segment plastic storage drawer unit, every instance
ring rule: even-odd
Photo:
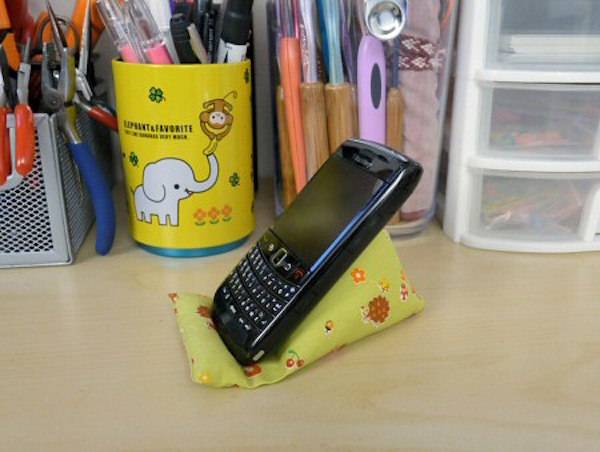
[[[529,84],[489,84],[483,84],[481,138],[480,148],[484,154],[501,158],[515,158],[583,160],[600,160],[600,86],[591,85]]]
[[[535,252],[575,252],[600,250],[600,0],[463,0],[448,167],[448,181],[440,198],[444,198],[444,230],[453,240],[478,248],[508,251]]]
[[[600,2],[596,0],[495,0],[491,2],[490,21],[490,36],[488,50],[489,67],[497,67],[539,70],[555,70],[562,66],[562,70],[595,71],[600,70]]]
[[[588,213],[599,207],[594,205],[597,194],[600,190],[600,182],[594,174],[498,173],[486,171],[475,175],[473,205],[470,232],[467,236],[484,237],[495,240],[499,249],[514,250],[511,242],[528,242],[533,250],[542,250],[546,243],[555,245],[557,241],[562,242],[587,240],[586,233],[589,229],[587,219],[591,217]],[[595,233],[591,239],[595,241]]]

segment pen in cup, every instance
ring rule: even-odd
[[[196,64],[200,62],[192,48],[190,34],[188,30],[190,23],[183,13],[176,13],[171,17],[170,26],[170,32],[179,60],[181,64]],[[194,24],[190,25],[195,28]]]
[[[190,39],[190,44],[196,56],[201,64],[210,64],[210,59],[208,53],[201,38],[197,28],[195,24],[189,24],[188,31]]]
[[[228,0],[223,17],[222,31],[219,42],[217,58],[217,63],[237,63],[245,60],[247,52],[252,22],[252,0]]]
[[[276,147],[278,150],[278,167],[281,178],[281,201],[284,207],[288,207],[294,199],[296,195],[296,189],[294,177],[294,168],[290,145],[290,139],[287,128],[287,122],[285,112],[285,102],[283,90],[280,84],[280,62],[279,55],[280,41],[283,36],[281,24],[282,23],[281,6],[280,1],[276,0],[267,4],[268,48],[269,53],[275,56],[270,64],[271,80],[275,84],[274,99],[274,110],[276,113]]]
[[[329,156],[329,149],[324,85],[318,76],[316,35],[317,25],[315,21],[315,9],[314,0],[300,0],[300,24],[301,40],[303,45],[302,56],[304,81],[301,86],[303,128],[305,145],[307,178],[310,179],[325,162]]]
[[[145,57],[131,23],[128,21],[116,0],[97,0],[97,6],[109,34],[120,55],[124,62],[133,63],[145,63]]]
[[[401,90],[399,68],[400,50],[398,44],[398,39],[392,41],[391,58],[391,72],[390,89],[388,90],[387,107],[387,135],[386,144],[393,149],[402,153],[404,146],[404,126],[405,104],[404,97]]]
[[[183,14],[187,20],[192,20],[195,8],[195,2],[192,0],[176,0],[170,9],[173,15],[178,14]],[[150,1],[156,1],[152,0]]]
[[[143,0],[151,14],[158,28],[164,39],[171,58],[176,65],[179,62],[176,50],[170,34],[170,20],[172,16],[172,11],[171,6],[168,0]]]
[[[325,89],[327,109],[329,148],[331,154],[335,153],[339,146],[348,139],[356,137],[354,92],[351,85],[345,81],[343,68],[340,32],[341,31],[339,2],[332,0],[324,0],[322,4],[323,21],[325,25],[326,39],[324,45],[327,49],[329,63],[328,67],[329,81]]]
[[[353,114],[353,129],[358,131],[358,112],[356,87],[357,83],[357,52],[358,44],[355,48],[352,33],[354,13],[353,0],[339,0],[341,24],[341,46],[345,72],[347,81],[352,86]]]
[[[290,8],[287,0],[283,0],[282,7],[283,27],[283,36],[280,40],[280,64],[281,84],[284,96],[287,128],[289,136],[290,149],[293,162],[295,184],[297,193],[303,189],[307,181],[306,166],[305,143],[302,120],[302,97],[301,93],[302,73],[302,61],[300,41],[295,33],[293,8]]]
[[[173,64],[173,61],[168,51],[165,40],[152,15],[146,4],[143,0],[125,0],[125,10],[135,27],[141,47],[150,63],[155,64]]]
[[[206,14],[212,6],[212,2],[209,0],[196,0],[196,8],[194,12],[194,16],[193,20],[197,30],[200,35],[202,34],[206,20]],[[202,45],[205,45],[204,41]]]
[[[296,189],[294,171],[294,165],[290,145],[290,137],[288,132],[284,94],[281,86],[276,87],[276,104],[277,122],[279,134],[279,153],[281,161],[280,163],[282,182],[282,202],[286,208],[292,203],[295,198],[297,193]]]
[[[386,77],[387,71],[384,45],[380,40],[370,35],[365,35],[361,41],[358,54],[358,71],[357,86],[359,121],[359,132],[360,138],[383,144],[386,140],[386,109],[387,105],[386,92],[387,88]]]
[[[341,31],[341,44],[343,61],[347,80],[352,86],[356,85],[357,73],[357,59],[352,40],[352,31],[353,13],[352,0],[338,0],[340,5]]]
[[[210,0],[207,3],[205,16],[202,29],[199,29],[205,47],[208,53],[211,63],[214,59],[217,45],[216,40],[216,35],[217,19],[219,14],[220,4],[213,5],[212,1]]]

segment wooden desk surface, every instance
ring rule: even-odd
[[[134,247],[123,226],[111,257],[94,256],[91,235],[73,267],[0,271],[0,450],[157,450],[197,450],[203,448],[266,450],[334,448],[345,451],[357,448],[485,450],[600,450],[600,254],[555,256],[502,254],[472,250],[452,243],[433,225],[424,235],[396,243],[410,277],[429,302],[423,314],[387,331],[345,349],[335,358],[318,363],[282,383],[257,390],[216,390],[192,384],[167,292],[188,291],[211,293],[247,248],[209,259],[177,260],[154,257]],[[263,199],[259,206],[259,232],[271,222],[270,202]]]

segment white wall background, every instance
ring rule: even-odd
[[[254,64],[256,76],[256,86],[257,92],[255,97],[257,105],[257,121],[255,125],[259,165],[259,173],[260,177],[272,176],[273,172],[272,123],[269,80],[269,72],[267,35],[265,7],[267,0],[254,0],[255,40],[256,54]],[[94,52],[101,54],[101,60],[97,67],[99,76],[112,83],[112,76],[110,70],[110,61],[117,53],[105,35]],[[52,0],[51,3],[57,14],[61,15],[70,16],[76,0]],[[35,18],[39,12],[45,9],[45,0],[29,0],[29,6]]]

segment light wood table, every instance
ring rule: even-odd
[[[472,250],[449,242],[436,224],[419,237],[397,242],[397,248],[411,278],[429,303],[423,314],[357,344],[279,384],[256,390],[215,390],[192,383],[167,292],[212,292],[247,248],[209,259],[181,260],[159,258],[138,250],[127,236],[122,210],[121,226],[114,252],[108,257],[95,257],[91,235],[73,267],[10,270],[0,271],[0,450],[75,450],[198,450],[202,448],[252,450],[380,449],[525,450],[600,450],[600,254],[554,256],[503,254]],[[272,221],[270,201],[264,198],[258,205],[259,232]]]

